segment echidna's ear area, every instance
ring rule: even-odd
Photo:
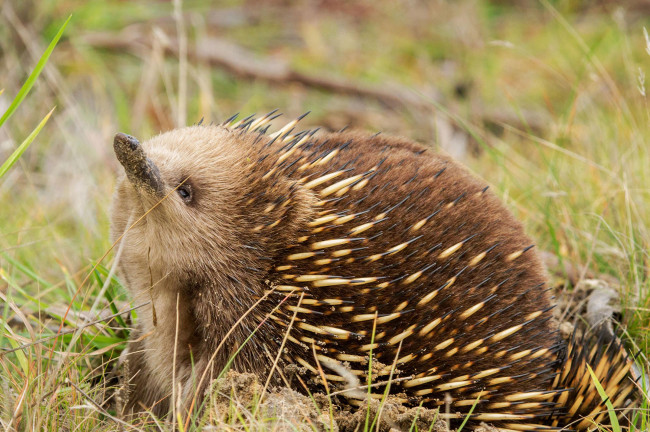
[[[582,430],[609,423],[609,415],[607,407],[600,396],[595,383],[587,368],[588,364],[616,411],[616,415],[621,425],[629,425],[629,414],[637,397],[635,380],[633,376],[633,361],[619,340],[602,329],[589,336],[572,337],[558,369],[558,374],[554,381],[553,388],[563,388],[568,390],[558,394],[554,399],[558,407],[557,414],[552,420],[553,426],[566,426],[571,429]],[[586,335],[586,329],[580,329]]]
[[[312,191],[304,188],[301,183],[289,179],[275,178],[266,185],[257,185],[256,191],[265,191],[256,194],[255,202],[248,204],[249,211],[258,214],[257,224],[253,228],[253,232],[262,234],[265,250],[269,258],[273,258],[283,249],[290,245],[298,243],[304,229],[317,212],[315,205],[317,200]]]

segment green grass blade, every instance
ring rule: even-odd
[[[9,157],[0,167],[0,178],[2,178],[6,173],[17,161],[20,157],[26,150],[47,122],[49,119],[55,108],[52,109],[43,119],[39,124],[25,140],[21,144]]]
[[[468,413],[465,417],[462,423],[458,429],[457,428],[457,432],[461,432],[463,428],[471,417],[473,412],[477,405],[482,394],[482,391],[477,397],[474,403],[471,407]]]
[[[118,309],[115,303],[115,300],[111,289],[109,289],[113,287],[108,287],[110,288],[105,291],[104,295],[107,301],[107,303],[113,315],[114,314],[118,314]],[[99,287],[103,286],[105,282],[101,277],[100,271],[96,267],[94,271],[93,270],[94,277]],[[129,328],[121,316],[122,315],[116,315],[115,320],[123,329]]]
[[[14,259],[8,254],[5,252],[1,252],[0,256],[10,264],[16,269],[46,289],[50,289],[52,286],[52,284],[41,277],[31,269],[22,263]]]
[[[24,299],[32,302],[40,308],[47,308],[47,305],[43,303],[37,298],[31,295],[22,287],[14,280],[8,275],[4,268],[0,268],[0,280],[6,282],[7,286],[11,288],[23,297],[21,300]]]
[[[0,118],[0,127],[4,124],[7,119],[12,115],[31,89],[41,72],[58,42],[72,16],[70,15],[61,27],[37,63],[34,69],[18,93],[5,113]]]
[[[368,383],[367,392],[367,406],[366,417],[363,431],[368,432],[369,428],[370,408],[372,388],[372,370],[373,348],[375,338],[377,321],[377,313],[375,313],[375,317],[374,319],[370,345],[371,348],[369,352],[368,368],[367,385]]]
[[[23,373],[28,374],[29,370],[29,362],[24,352],[17,350],[14,354],[17,358],[21,369]],[[8,336],[7,339],[11,347],[16,349],[19,345],[18,342],[10,336],[14,333],[8,323],[3,320],[2,322],[4,329],[3,334],[5,331]]]
[[[616,413],[614,407],[612,403],[598,379],[592,369],[588,364],[587,366],[588,370],[591,376],[591,378],[601,398],[605,403],[607,407],[612,429],[615,432],[620,432],[621,430]]]
[[[418,429],[416,427],[417,420],[421,409],[422,409],[424,401],[422,401],[418,404],[420,405],[417,407],[416,413],[413,418],[413,420],[409,429],[408,432],[413,432],[414,428]]]

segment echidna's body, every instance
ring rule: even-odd
[[[391,392],[405,394],[404,403],[444,406],[446,393],[452,397],[452,418],[460,418],[477,402],[472,419],[494,422],[510,429],[524,429],[530,424],[562,422],[558,415],[589,414],[601,399],[593,389],[576,407],[575,394],[589,390],[584,369],[561,374],[564,350],[551,315],[552,304],[541,265],[521,227],[487,187],[455,162],[403,139],[347,133],[290,135],[287,129],[272,138],[257,131],[267,117],[239,127],[197,126],[168,132],[140,145],[132,137],[117,135],[114,147],[129,176],[118,188],[113,213],[113,231],[115,239],[133,225],[125,236],[120,264],[127,286],[140,301],[154,300],[156,319],[150,309],[143,310],[132,356],[133,390],[130,407],[156,405],[159,413],[166,411],[174,377],[180,384],[181,397],[187,406],[195,393],[201,394],[210,377],[201,380],[202,372],[219,373],[239,347],[233,367],[266,376],[288,331],[281,358],[317,376],[319,363],[331,385],[347,381],[332,371],[331,363],[342,363],[363,382],[369,354],[388,367],[372,378],[376,382],[387,381],[393,368]],[[621,365],[614,375],[601,374],[607,387],[623,400],[631,389]],[[607,352],[598,366],[607,367],[614,355]],[[570,394],[564,387],[585,384]]]

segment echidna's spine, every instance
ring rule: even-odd
[[[603,329],[590,336],[575,336],[581,329],[580,327],[572,337],[565,351],[553,385],[553,389],[565,389],[553,400],[557,405],[557,411],[551,418],[551,424],[577,430],[585,430],[603,424],[610,424],[610,414],[606,402],[599,393],[594,378],[596,378],[604,391],[607,398],[614,408],[616,416],[622,424],[629,420],[629,414],[634,404],[638,377],[635,377],[633,360],[617,338],[609,334]],[[590,375],[588,365],[594,373]]]
[[[509,430],[547,430],[567,426],[582,429],[607,420],[607,411],[585,366],[589,363],[622,418],[626,401],[635,388],[629,377],[630,361],[619,343],[574,339],[567,348],[554,333],[548,295],[539,261],[527,251],[532,248],[514,221],[506,229],[497,222],[510,217],[480,185],[442,156],[430,165],[404,165],[391,151],[416,159],[424,150],[408,142],[372,139],[377,146],[366,160],[348,150],[354,135],[330,134],[327,139],[316,139],[313,131],[292,132],[299,118],[262,140],[270,121],[277,116],[274,111],[258,119],[247,117],[229,128],[260,135],[248,169],[260,195],[251,196],[248,203],[257,203],[265,216],[252,232],[269,235],[283,222],[280,210],[291,202],[292,196],[269,201],[264,192],[287,176],[312,196],[317,213],[274,265],[275,291],[305,293],[300,304],[289,302],[270,317],[276,325],[276,339],[287,329],[291,315],[299,317],[287,338],[286,362],[297,363],[318,378],[320,365],[346,363],[352,375],[364,376],[364,363],[370,354],[387,364],[396,364],[401,381],[392,387],[407,395],[402,401],[439,408],[452,398],[452,420],[462,420],[473,405],[472,421],[487,421]],[[389,365],[377,372],[377,379],[384,380],[394,372]],[[337,384],[346,381],[340,375],[325,373],[325,378]],[[374,387],[371,398],[383,398],[382,387]],[[465,212],[476,216],[471,223],[459,215]],[[481,218],[485,212],[495,212],[488,218]],[[463,181],[462,192],[454,185]]]

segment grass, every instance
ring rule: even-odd
[[[645,361],[650,353],[650,279],[648,275],[650,239],[649,121],[646,76],[650,71],[650,46],[643,32],[650,22],[638,14],[607,6],[590,7],[579,1],[528,3],[517,7],[485,1],[408,5],[387,1],[292,8],[270,1],[252,9],[234,0],[213,15],[201,2],[185,1],[188,43],[212,33],[243,45],[260,56],[273,56],[306,73],[327,73],[369,84],[401,83],[430,100],[431,109],[389,108],[377,102],[294,85],[277,85],[237,78],[218,68],[189,59],[186,79],[179,72],[179,62],[157,50],[122,52],[95,48],[88,40],[89,33],[127,31],[164,42],[163,33],[174,36],[173,5],[157,2],[47,0],[36,2],[7,2],[0,9],[0,56],[6,71],[0,78],[0,108],[11,112],[9,100],[27,80],[33,87],[5,124],[0,124],[0,159],[3,163],[0,176],[0,293],[2,297],[1,348],[14,350],[0,356],[0,425],[6,430],[110,429],[119,426],[102,402],[115,382],[107,379],[129,333],[129,318],[137,315],[118,279],[111,272],[111,258],[97,262],[111,247],[108,240],[108,213],[117,166],[109,141],[120,130],[143,138],[175,126],[184,103],[188,122],[223,120],[235,112],[265,112],[279,106],[290,118],[311,109],[307,122],[339,129],[349,123],[362,129],[404,135],[449,151],[465,145],[460,155],[470,168],[489,181],[544,251],[551,251],[563,263],[609,278],[621,294],[621,320],[628,346]],[[27,78],[32,70],[41,70],[38,81]],[[53,53],[47,43],[61,37]],[[558,281],[569,288],[569,274]]]
[[[0,118],[0,128],[9,119],[27,95],[36,81],[42,70],[63,33],[70,19],[69,17],[59,30],[37,63],[34,69],[18,92],[9,106]],[[13,166],[26,150],[38,134],[52,114],[54,107],[38,125],[34,130],[0,166],[0,179],[4,176],[9,169]]]

